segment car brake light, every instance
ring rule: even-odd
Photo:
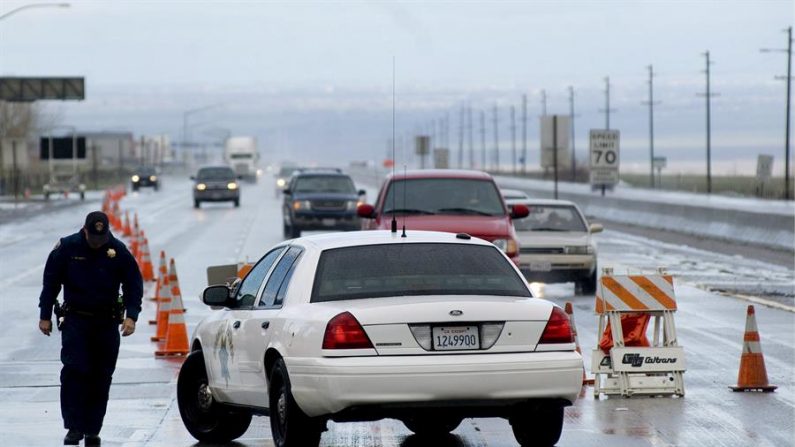
[[[539,344],[550,344],[573,343],[574,339],[568,315],[561,309],[555,306],[554,307],[539,341]]]
[[[328,323],[325,332],[322,349],[372,349],[373,346],[369,338],[360,324],[350,312],[344,312],[333,317]]]

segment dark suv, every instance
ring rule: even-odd
[[[340,230],[347,231],[360,229],[360,223],[356,213],[360,196],[366,194],[364,190],[356,191],[353,181],[350,177],[336,170],[306,170],[293,175],[288,186],[284,191],[283,214],[284,235],[288,238],[300,237],[302,231],[313,230]]]
[[[240,203],[240,190],[235,173],[229,166],[211,166],[200,168],[197,174],[191,177],[194,182],[193,190],[194,208],[199,208],[201,203],[205,201],[232,201],[237,208]]]
[[[159,188],[159,180],[155,168],[147,166],[140,166],[133,170],[131,177],[131,182],[132,190],[136,191],[141,187],[153,187],[156,192]]]

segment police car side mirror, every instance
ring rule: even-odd
[[[202,300],[206,305],[216,307],[224,307],[228,305],[230,300],[230,291],[228,287],[224,285],[213,285],[204,289],[202,296]]]

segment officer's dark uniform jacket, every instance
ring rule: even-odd
[[[121,285],[126,316],[136,321],[141,309],[143,286],[139,268],[134,258],[123,243],[110,235],[109,241],[97,250],[90,249],[82,231],[61,239],[47,259],[43,277],[43,288],[39,299],[40,315],[41,320],[51,320],[53,306],[63,283],[64,289],[64,304],[72,310],[102,316],[112,317]]]

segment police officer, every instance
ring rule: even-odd
[[[107,214],[98,211],[88,213],[82,230],[60,240],[48,257],[43,276],[43,288],[39,299],[40,315],[39,330],[48,337],[52,331],[52,314],[54,305],[62,285],[64,289],[64,316],[61,326],[62,332],[61,409],[64,425],[68,431],[63,445],[77,445],[85,436],[85,446],[100,446],[99,434],[106,411],[109,390],[119,350],[120,341],[119,332],[124,336],[132,335],[141,307],[143,287],[141,274],[134,258],[122,242],[111,236]],[[120,285],[123,298],[119,300]]]

